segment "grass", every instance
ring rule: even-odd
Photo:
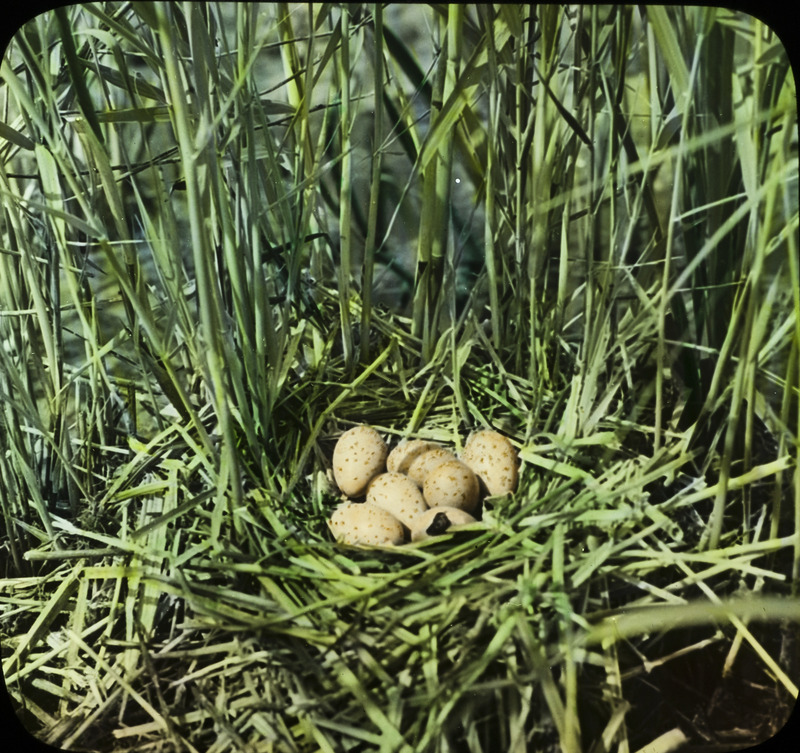
[[[0,474],[3,555],[0,618],[5,685],[28,730],[51,744],[74,750],[277,751],[635,751],[742,747],[780,729],[797,694],[800,561],[799,304],[796,85],[778,37],[750,16],[704,7],[423,6],[410,29],[398,6],[189,3],[82,4],[37,17],[18,31],[1,65]],[[440,540],[389,550],[352,550],[334,544],[324,523],[338,496],[327,473],[335,437],[355,423],[370,423],[390,440],[419,435],[460,447],[471,428],[490,426],[506,433],[521,451],[520,485],[513,497],[486,500],[480,525]]]

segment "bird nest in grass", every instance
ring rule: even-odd
[[[142,749],[166,738],[172,748],[212,749],[223,737],[231,749],[270,740],[279,749],[388,750],[513,750],[515,745],[555,752],[569,740],[626,737],[635,750],[657,739],[696,743],[739,744],[774,733],[786,719],[797,679],[796,602],[786,601],[791,554],[780,543],[789,519],[781,512],[774,536],[750,544],[743,532],[766,524],[757,495],[783,494],[777,479],[788,462],[778,456],[731,480],[724,537],[716,549],[708,549],[706,533],[718,485],[712,465],[704,476],[680,442],[667,442],[656,452],[634,452],[611,417],[589,435],[568,443],[555,435],[508,434],[519,449],[519,480],[508,494],[483,496],[476,524],[450,527],[403,546],[351,546],[326,525],[341,499],[321,468],[302,479],[293,498],[317,499],[317,511],[293,517],[272,493],[252,488],[239,506],[202,485],[202,463],[192,468],[189,447],[177,458],[175,442],[141,448],[136,461],[144,468],[139,485],[112,497],[117,512],[93,530],[60,520],[59,548],[28,553],[30,562],[52,568],[48,581],[33,588],[20,580],[6,584],[6,596],[39,608],[4,620],[4,630],[19,636],[5,656],[6,681],[27,725],[50,743],[90,750]],[[82,686],[92,671],[102,678],[105,690],[90,702]],[[746,725],[730,709],[748,705]]]

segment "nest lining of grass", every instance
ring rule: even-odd
[[[177,745],[199,746],[205,735],[224,734],[229,741],[313,739],[348,749],[366,745],[428,749],[433,729],[456,746],[466,733],[488,750],[498,736],[511,746],[531,713],[552,719],[552,728],[529,733],[527,743],[549,747],[566,734],[570,712],[563,701],[565,673],[574,673],[572,702],[584,709],[600,704],[635,717],[620,688],[637,685],[646,666],[668,672],[675,631],[686,633],[674,659],[727,646],[732,666],[760,664],[760,679],[784,706],[796,688],[775,659],[781,643],[757,621],[764,608],[796,619],[796,610],[779,597],[791,591],[776,555],[786,546],[786,538],[746,537],[736,524],[728,528],[717,550],[701,551],[714,491],[713,479],[686,475],[692,463],[677,434],[654,455],[641,435],[638,454],[631,449],[630,429],[608,413],[592,435],[565,441],[557,418],[547,417],[556,431],[521,442],[520,488],[512,497],[486,499],[481,524],[438,540],[386,550],[359,550],[333,544],[324,523],[338,496],[325,477],[325,463],[338,431],[361,420],[421,416],[423,433],[437,440],[453,436],[452,419],[459,414],[454,391],[411,376],[405,369],[410,394],[429,401],[426,407],[402,405],[385,372],[376,371],[338,406],[346,420],[331,416],[306,471],[283,500],[263,489],[251,488],[242,507],[222,510],[203,465],[177,429],[136,450],[108,479],[125,477],[91,527],[58,519],[58,549],[49,541],[26,558],[52,567],[44,598],[32,599],[18,583],[13,600],[28,604],[11,661],[6,654],[7,682],[25,688],[25,703],[54,742],[89,749],[102,744],[91,733],[104,724],[102,703],[87,718],[80,683],[57,695],[62,712],[33,700],[76,661],[106,668],[127,697],[114,738],[143,745],[168,733]],[[462,366],[461,379],[471,382],[478,415],[491,414],[498,394],[505,392],[505,409],[521,396],[507,388],[476,351]],[[771,478],[788,465],[786,456],[761,465],[749,476]],[[571,399],[559,396],[538,406],[542,415]],[[601,723],[602,715],[584,711],[584,730]],[[41,603],[44,619],[31,624],[30,604]],[[678,727],[674,714],[659,722],[659,733]],[[400,438],[408,423],[378,427]],[[606,645],[611,635],[625,645],[620,657]],[[303,431],[295,425],[296,456],[302,455]],[[41,661],[48,679],[27,679]],[[523,404],[506,421],[522,427]],[[731,515],[744,504],[731,491]],[[744,589],[759,596],[730,601]],[[764,520],[753,519],[747,527],[763,530]],[[734,478],[728,487],[751,489]],[[47,647],[34,647],[47,631]]]

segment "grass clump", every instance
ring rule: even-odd
[[[797,695],[800,547],[798,351],[800,332],[795,81],[777,36],[754,19],[724,9],[655,7],[272,5],[191,3],[81,4],[39,16],[18,31],[2,63],[0,310],[0,471],[3,559],[0,618],[5,684],[28,729],[51,744],[77,750],[590,751],[752,744],[778,730]],[[391,440],[422,436],[460,448],[471,428],[494,427],[513,440],[522,462],[517,493],[485,501],[480,527],[397,550],[358,550],[334,545],[325,522],[338,497],[327,473],[336,436],[362,422]]]

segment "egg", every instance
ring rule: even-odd
[[[459,526],[477,522],[473,516],[461,509],[444,506],[431,507],[416,518],[411,528],[411,541],[423,540],[433,536],[441,535],[453,526]]]
[[[415,518],[427,509],[427,505],[420,489],[412,480],[402,473],[389,471],[378,475],[370,483],[367,489],[366,502],[389,512],[402,523],[409,527]]]
[[[461,460],[473,470],[491,496],[508,494],[516,489],[518,478],[517,451],[507,438],[497,432],[489,430],[481,430],[470,436],[461,455]]]
[[[439,464],[428,473],[425,479],[423,487],[423,495],[429,507],[435,507],[444,506],[457,508],[471,513],[478,507],[480,489],[477,477],[471,469],[464,463],[458,460],[451,460]]]
[[[405,533],[402,523],[389,512],[369,503],[344,502],[335,509],[327,523],[335,539],[341,543],[356,546],[390,546],[404,543]]]
[[[419,439],[403,441],[389,452],[386,462],[387,470],[403,473],[408,473],[409,467],[416,457],[425,452],[440,447],[435,442]]]
[[[443,447],[435,447],[416,456],[409,465],[407,473],[408,477],[420,486],[423,486],[425,480],[430,471],[442,463],[449,461],[456,460],[456,456],[450,451]]]
[[[340,490],[349,497],[357,497],[364,493],[369,482],[384,470],[388,449],[386,444],[378,432],[370,426],[361,425],[352,428],[342,434],[335,446],[332,459],[334,479]]]

